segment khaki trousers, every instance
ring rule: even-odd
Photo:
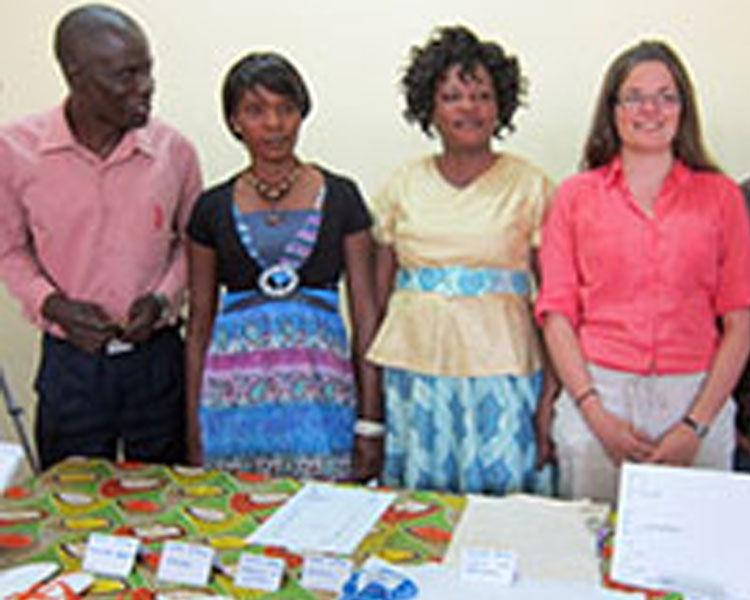
[[[705,373],[678,375],[645,376],[588,365],[604,407],[613,414],[633,424],[634,428],[656,440],[687,415],[705,377]],[[560,495],[565,498],[587,498],[615,503],[620,469],[611,462],[598,439],[589,428],[567,392],[563,392],[558,399],[552,429],[552,436],[557,448]],[[708,434],[701,442],[694,466],[730,470],[735,443],[734,424],[735,405],[730,399],[716,416]]]

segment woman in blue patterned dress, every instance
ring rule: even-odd
[[[198,200],[189,223],[190,307],[187,338],[188,442],[190,461],[197,464],[298,478],[365,479],[379,473],[382,449],[382,419],[376,370],[362,359],[375,327],[370,218],[355,183],[318,166],[300,161],[295,152],[299,129],[310,108],[309,92],[295,67],[276,53],[252,53],[233,65],[223,84],[223,113],[232,135],[244,144],[251,161],[245,169],[205,192]],[[351,350],[338,308],[338,282],[345,271],[353,336]]]

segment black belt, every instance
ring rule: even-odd
[[[108,356],[117,356],[134,352],[163,336],[170,335],[179,335],[180,325],[166,325],[154,330],[148,339],[139,343],[122,342],[116,339],[114,339],[107,344],[96,354]],[[55,344],[68,346],[85,353],[85,351],[75,346],[67,339],[45,332],[44,335],[45,340]]]

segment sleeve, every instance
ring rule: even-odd
[[[345,208],[344,215],[343,232],[345,236],[371,227],[372,223],[372,219],[365,203],[362,195],[356,183],[350,180],[345,180],[344,194]]]
[[[175,163],[182,173],[181,179],[182,183],[178,192],[179,198],[173,224],[175,237],[170,262],[164,276],[156,289],[157,293],[166,295],[175,307],[180,303],[187,286],[187,268],[186,229],[194,204],[202,189],[202,180],[197,155],[193,147],[186,140],[182,140],[175,152]]]
[[[40,309],[46,297],[57,289],[45,274],[43,269],[36,258],[33,246],[33,235],[27,217],[27,213],[22,204],[21,192],[13,184],[15,169],[12,150],[7,140],[0,140],[0,278],[5,284],[10,293],[21,302],[24,314],[36,325],[40,327],[44,324]]]
[[[534,209],[532,229],[531,244],[533,248],[538,249],[541,244],[543,223],[551,202],[554,192],[554,182],[542,173],[539,177],[538,185],[535,190],[534,199]]]
[[[727,179],[727,185],[721,198],[722,206],[720,231],[719,268],[719,278],[715,304],[717,314],[722,315],[731,310],[750,306],[750,224],[743,196],[739,188]]]
[[[372,232],[374,237],[377,242],[383,245],[391,245],[394,243],[397,212],[397,200],[401,186],[401,181],[403,174],[399,171],[393,175],[389,181],[381,191],[372,198],[371,205],[374,221]]]
[[[216,219],[215,209],[216,203],[212,201],[213,196],[208,194],[202,194],[196,202],[193,208],[187,228],[187,235],[193,241],[205,246],[216,248],[216,243],[215,229]]]
[[[566,317],[574,328],[578,327],[580,320],[580,279],[577,267],[576,251],[574,202],[576,193],[572,187],[563,184],[553,198],[551,206],[544,221],[539,259],[541,280],[541,288],[535,308],[535,316],[541,325],[546,313],[551,312],[559,313]]]

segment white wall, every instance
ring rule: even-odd
[[[207,182],[216,181],[244,163],[241,148],[223,129],[218,101],[219,84],[230,63],[249,50],[274,49],[285,53],[300,67],[312,91],[315,106],[302,134],[301,155],[355,176],[367,193],[376,190],[395,164],[436,147],[401,120],[397,78],[411,45],[422,42],[435,25],[465,23],[484,37],[498,39],[519,58],[529,81],[528,107],[517,115],[518,131],[506,141],[507,147],[528,157],[559,179],[575,171],[594,98],[604,69],[615,54],[638,39],[657,36],[672,41],[692,71],[699,92],[707,141],[719,163],[735,178],[750,174],[750,152],[742,150],[750,135],[750,78],[746,56],[750,4],[745,0],[558,0],[317,0],[276,0],[272,3],[252,0],[120,0],[116,4],[135,15],[151,38],[156,61],[157,113],[182,129],[199,147]],[[58,17],[76,3],[60,0],[2,0],[0,7],[0,122],[7,122],[26,113],[48,107],[61,99],[64,89],[51,52],[51,35]],[[0,358],[18,395],[30,404],[32,373],[35,367],[37,336],[20,317],[17,305],[0,291]],[[0,413],[0,436],[8,435],[6,415]]]

